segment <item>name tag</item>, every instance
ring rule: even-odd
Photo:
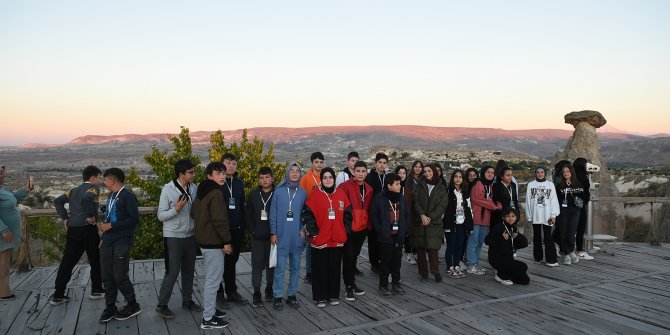
[[[288,211],[287,214],[286,221],[288,222],[292,222],[293,220],[293,213],[292,211]]]
[[[266,211],[265,210],[261,210],[260,219],[262,221],[266,221],[268,220],[268,216]]]
[[[228,208],[231,209],[235,209],[236,207],[236,205],[235,198],[231,197],[229,201],[229,205]]]
[[[329,209],[328,214],[328,218],[331,220],[335,220],[335,213],[334,209],[330,208],[332,209]]]

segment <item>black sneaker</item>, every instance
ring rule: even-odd
[[[283,309],[283,299],[281,298],[275,298],[273,304],[273,309],[279,311]]]
[[[405,293],[404,289],[399,285],[401,284],[392,284],[392,286],[391,291],[393,295],[404,295]]]
[[[435,279],[435,281],[439,283],[442,282],[442,278],[441,274],[438,273],[434,275]]]
[[[105,297],[105,291],[103,290],[97,290],[93,289],[89,295],[89,299],[95,300],[97,299],[101,299]]]
[[[364,295],[365,293],[365,291],[364,290],[359,288],[355,285],[353,287],[353,293],[356,295]]]
[[[158,305],[156,308],[156,312],[162,317],[166,319],[171,319],[175,318],[175,314],[169,309],[167,305]]]
[[[253,295],[253,299],[252,306],[257,308],[262,307],[263,307],[263,302],[262,297],[260,292],[256,291]]]
[[[70,297],[66,296],[58,297],[54,295],[52,295],[50,300],[49,303],[54,306],[69,302],[70,301]]]
[[[299,304],[297,300],[296,296],[289,296],[287,299],[287,304],[291,307],[295,309],[297,309],[299,306]]]
[[[228,314],[224,311],[217,309],[215,309],[215,317],[222,318],[226,317],[227,315]]]
[[[194,300],[190,300],[186,302],[183,302],[182,304],[182,308],[190,311],[197,312],[202,312],[203,310],[202,306],[201,306],[193,301]]]
[[[2,297],[0,297],[0,301],[10,301],[16,299],[16,295],[12,294],[10,294],[10,295]]]
[[[355,296],[353,292],[353,287],[351,286],[347,286],[345,290],[345,300],[348,301],[356,301]]]
[[[307,273],[304,278],[304,282],[308,284],[312,284],[312,277],[311,273]]]
[[[215,316],[210,319],[211,320],[205,320],[203,317],[200,327],[202,329],[218,329],[227,327],[229,323],[221,318]]]
[[[137,315],[142,311],[139,304],[135,302],[136,303],[130,303],[121,309],[116,313],[115,319],[118,320],[125,320]]]
[[[248,303],[248,300],[244,298],[237,292],[233,292],[228,294],[227,295],[227,300],[231,302],[234,302],[240,304],[244,304]]]
[[[267,287],[265,291],[265,301],[268,302],[273,302],[274,300],[274,296],[273,291],[271,287],[272,286],[268,287]]]
[[[356,267],[354,273],[357,276],[364,276],[364,273],[361,271]]]
[[[99,318],[99,322],[101,323],[105,323],[111,320],[115,317],[117,313],[117,309],[116,306],[108,306],[103,311],[100,317]]]
[[[389,287],[379,287],[379,293],[383,296],[388,296],[392,295],[391,291],[387,288]]]

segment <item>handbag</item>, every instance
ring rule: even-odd
[[[277,263],[277,244],[273,244],[271,245],[269,263],[269,267],[272,268],[276,267]]]
[[[584,204],[584,202],[582,198],[578,196],[574,196],[574,201],[575,205],[579,208],[583,208]]]

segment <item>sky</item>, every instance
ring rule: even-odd
[[[566,113],[587,109],[600,111],[614,128],[645,134],[670,133],[670,0],[468,1],[312,1],[124,1],[23,1],[0,0],[0,146],[30,143],[64,143],[83,135],[177,133],[182,125],[192,131],[277,126],[285,127],[412,124],[451,127],[488,127],[508,129],[572,129],[562,121]]]

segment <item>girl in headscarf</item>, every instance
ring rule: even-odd
[[[557,259],[556,249],[551,236],[552,229],[560,212],[560,208],[554,184],[546,179],[546,175],[547,171],[545,167],[540,166],[535,169],[536,179],[528,183],[526,195],[526,204],[525,208],[527,221],[532,224],[533,230],[533,254],[535,262],[538,263],[545,259],[547,265],[553,267],[558,266]],[[544,240],[544,254],[542,245]]]
[[[430,264],[430,271],[434,276],[436,282],[441,282],[442,278],[439,272],[439,265],[438,252],[443,241],[443,232],[442,217],[447,207],[447,190],[438,174],[436,166],[432,164],[428,164],[424,169],[424,177],[415,191],[413,202],[414,212],[414,217],[410,233],[410,244],[417,249],[417,260],[419,273],[422,280],[426,280],[428,276],[428,270],[426,262],[426,253]]]
[[[480,172],[480,178],[472,189],[471,196],[473,219],[473,230],[468,239],[467,246],[468,273],[480,275],[485,274],[485,270],[478,265],[480,257],[480,252],[489,228],[492,210],[498,210],[502,209],[502,204],[493,202],[492,197],[492,186],[494,175],[494,168],[491,166],[484,166]]]
[[[313,191],[305,204],[303,215],[305,227],[309,237],[312,255],[312,287],[313,299],[319,308],[326,307],[327,300],[333,306],[339,304],[342,252],[342,248],[347,240],[347,235],[351,230],[353,215],[349,200],[345,192],[335,187],[335,173],[332,168],[328,167],[322,170],[320,174],[322,185],[321,189]]]

